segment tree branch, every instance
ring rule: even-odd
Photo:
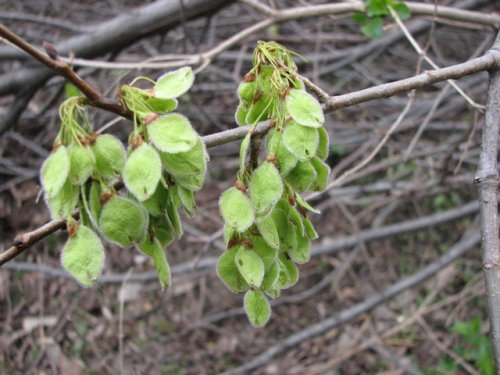
[[[498,67],[491,72],[489,84],[489,89],[486,109],[485,122],[482,134],[481,152],[475,181],[478,185],[480,206],[482,251],[483,265],[488,300],[491,337],[493,344],[495,360],[497,371],[500,371],[500,252],[498,220],[497,195],[499,183],[498,164],[498,135],[500,127],[500,71]],[[500,52],[500,32],[493,48]]]
[[[105,97],[91,85],[84,80],[64,61],[57,56],[57,52],[51,44],[44,44],[47,54],[43,53],[25,40],[13,32],[4,25],[0,23],[0,36],[7,40],[15,46],[21,49],[38,60],[40,62],[53,70],[70,82],[74,84],[87,98],[89,104],[95,107],[100,108],[131,120],[133,119],[133,115],[131,111],[123,105]]]

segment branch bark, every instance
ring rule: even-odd
[[[495,361],[498,373],[500,373],[500,252],[497,199],[497,192],[499,184],[498,161],[498,135],[500,127],[500,70],[498,67],[490,72],[489,90],[486,109],[485,122],[482,135],[482,143],[479,163],[475,181],[478,185],[480,205],[481,235],[483,266],[489,309],[489,314],[491,337],[493,344]],[[500,52],[500,32],[493,48]]]

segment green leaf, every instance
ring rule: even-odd
[[[315,157],[310,160],[312,165],[316,172],[317,176],[310,189],[316,191],[321,191],[325,190],[328,185],[329,179],[330,167],[326,164],[320,159]]]
[[[329,139],[328,132],[323,128],[318,128],[319,141],[317,150],[316,155],[317,156],[322,160],[326,160],[328,158],[329,150]]]
[[[61,262],[64,269],[80,283],[85,286],[90,286],[96,282],[100,276],[104,265],[104,259],[105,255],[103,246],[99,238],[90,228],[80,225],[73,236],[68,239],[62,251]]]
[[[223,252],[218,261],[216,269],[217,270],[217,274],[223,283],[233,292],[237,293],[246,291],[249,287],[247,283],[240,273],[235,263],[235,257],[236,253],[239,249],[239,247],[233,247]]]
[[[299,195],[301,194],[296,194],[295,197],[298,207],[299,206],[311,212],[318,214],[322,213],[317,209],[313,207],[306,201]]]
[[[246,292],[244,299],[244,308],[247,316],[252,326],[257,327],[261,327],[265,326],[270,317],[271,313],[271,308],[268,300],[265,296],[261,291],[250,290]]]
[[[275,153],[276,161],[280,174],[284,177],[297,165],[298,159],[293,153],[288,150],[284,143],[283,139],[282,134],[274,134],[273,137],[279,137],[275,140],[270,139],[270,144],[268,148],[268,153],[272,142],[277,142],[277,146],[275,148]]]
[[[255,81],[251,82],[241,82],[238,87],[237,92],[239,98],[244,104],[245,105],[252,103],[257,89],[257,85]]]
[[[279,267],[278,262],[275,262],[266,270],[264,278],[262,282],[261,289],[265,291],[268,291],[274,288],[275,284],[278,279],[279,273]]]
[[[166,202],[168,198],[168,193],[166,189],[160,181],[157,186],[155,191],[151,197],[141,202],[142,206],[148,211],[150,215],[156,216],[160,216],[165,214],[166,210]]]
[[[263,238],[259,236],[251,236],[252,248],[254,252],[260,257],[264,265],[265,270],[269,269],[274,262],[277,257],[277,250],[269,246]]]
[[[92,216],[94,224],[98,223],[102,208],[100,199],[101,193],[101,188],[100,184],[96,181],[92,181],[90,188],[89,197],[89,205],[90,215]]]
[[[365,36],[375,39],[379,38],[383,36],[383,22],[381,17],[378,16],[373,18],[369,18],[366,22],[362,24],[361,29],[361,30]]]
[[[68,82],[67,81],[64,85],[64,89],[66,97],[69,98],[74,97],[83,96],[83,93],[74,85]]]
[[[189,67],[184,67],[177,70],[166,73],[159,78],[158,79],[154,87],[154,96],[158,98],[165,99],[170,99],[178,97],[188,91],[191,87],[193,85],[195,76],[191,68]]]
[[[251,226],[254,220],[254,210],[248,197],[242,192],[235,187],[232,187],[224,192],[221,196],[219,203],[220,212],[228,226],[240,232],[243,232]]]
[[[265,271],[265,267],[263,262],[259,256],[256,252],[252,250],[248,250],[241,246],[238,250],[235,255],[234,261],[240,273],[243,278],[249,285],[257,288],[261,286]]]
[[[291,89],[286,98],[285,103],[286,108],[293,120],[302,125],[317,128],[321,127],[325,121],[323,111],[318,101],[311,95],[304,91],[295,89]]]
[[[268,245],[275,249],[278,249],[280,244],[279,235],[277,228],[272,216],[268,216],[259,223],[257,225],[259,232]]]
[[[177,185],[177,193],[184,208],[187,216],[190,218],[194,217],[196,210],[196,203],[193,192],[179,185]]]
[[[246,120],[246,118],[248,114],[248,109],[245,107],[241,105],[239,105],[235,113],[235,119],[236,123],[240,126],[244,126],[248,124]]]
[[[318,148],[319,140],[318,130],[314,128],[303,126],[292,120],[287,123],[283,136],[283,141],[286,148],[301,161],[305,161],[313,157],[316,153]]]
[[[298,280],[299,272],[297,267],[293,261],[289,259],[287,255],[281,254],[278,260],[280,268],[280,273],[277,281],[274,287],[281,289],[285,289],[290,287],[294,285]]]
[[[259,100],[251,104],[248,110],[246,121],[249,124],[253,124],[267,120],[270,117],[272,105],[272,98],[268,95],[262,95]]]
[[[312,240],[318,238],[318,235],[310,219],[306,217],[306,218],[303,219],[305,230],[308,237]]]
[[[170,114],[159,117],[147,125],[148,136],[155,147],[164,152],[173,154],[178,153],[190,151],[195,146],[199,139],[197,134],[192,127],[190,122],[185,116],[178,114]]]
[[[366,12],[369,17],[390,15],[388,14],[390,14],[387,4],[387,0],[369,0],[367,3]]]
[[[288,249],[296,247],[296,234],[294,229],[293,231],[293,223],[291,223],[286,212],[280,208],[276,208],[271,214],[276,226],[279,235],[280,245],[280,251],[288,250]]]
[[[115,137],[109,134],[98,135],[92,149],[95,155],[96,164],[95,167],[96,172],[103,177],[112,179],[116,177],[122,170],[125,163],[125,151],[122,143]]]
[[[175,205],[173,200],[174,198],[171,192],[169,192],[169,197],[167,200],[166,210],[167,216],[172,228],[176,234],[179,239],[183,234],[183,229],[182,224],[176,205]]]
[[[409,9],[408,5],[402,2],[395,2],[392,6],[392,7],[396,12],[402,21],[403,20],[407,20],[409,17],[410,19],[411,14],[410,7]]]
[[[164,99],[153,97],[151,97],[146,100],[146,104],[150,107],[151,111],[158,114],[165,114],[173,111],[176,109],[178,104],[177,100],[173,99]]]
[[[251,201],[255,210],[255,215],[258,222],[264,219],[271,211],[276,203],[280,198],[283,192],[283,185],[281,177],[275,166],[270,162],[264,162],[252,174],[248,190]]]
[[[310,259],[311,254],[310,252],[311,248],[311,244],[309,238],[298,233],[297,234],[297,246],[294,248],[287,251],[287,252],[290,257],[295,263],[302,264],[308,262]]]
[[[241,143],[240,147],[239,156],[239,167],[240,173],[243,173],[245,167],[246,161],[246,157],[250,143],[251,138],[251,134],[252,133],[248,132]]]
[[[197,142],[189,151],[172,154],[166,153],[161,153],[160,155],[164,168],[170,173],[175,176],[179,175],[190,176],[201,175],[203,181],[204,179],[207,165],[208,155],[206,148],[202,140],[197,135]]]
[[[81,185],[92,175],[95,165],[95,157],[90,147],[85,146],[81,146],[77,144],[72,144],[68,150],[70,158],[70,170],[69,177],[72,184],[77,185]]]
[[[123,180],[127,189],[141,202],[146,200],[151,197],[154,193],[160,180],[162,171],[162,165],[160,157],[155,149],[146,143],[145,143],[140,146],[131,152],[127,160],[123,169]]]
[[[169,264],[168,264],[163,247],[160,242],[157,238],[153,238],[145,241],[138,245],[139,250],[151,257],[155,266],[158,276],[160,284],[163,290],[171,285],[171,276]]]
[[[133,242],[142,242],[148,226],[148,217],[143,208],[137,203],[130,199],[118,196],[113,196],[104,206],[101,213],[99,224],[102,235],[109,241],[117,244],[123,247],[130,247]]]
[[[46,202],[50,210],[52,219],[66,219],[71,216],[73,211],[76,207],[78,203],[79,197],[79,193],[78,188],[72,185],[69,180],[67,180],[57,194],[51,198],[47,198]]]
[[[43,164],[41,170],[41,183],[47,198],[51,198],[58,194],[68,177],[70,169],[70,159],[68,151],[65,146],[61,145],[53,152],[50,155]]]
[[[351,17],[353,21],[361,25],[363,25],[368,20],[368,16],[364,13],[360,13],[356,12]]]
[[[303,162],[299,161],[296,166],[286,177],[286,179],[295,190],[299,192],[305,192],[311,185],[316,179],[317,175],[315,170],[311,163],[308,161]]]
[[[200,174],[202,175],[187,176],[183,175],[176,175],[175,178],[176,183],[194,192],[199,191],[202,187],[204,183],[205,178],[205,174]]]

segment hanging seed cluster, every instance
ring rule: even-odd
[[[97,281],[102,271],[105,257],[101,237],[124,248],[134,246],[153,259],[162,288],[170,285],[170,272],[164,249],[176,236],[180,237],[183,232],[178,210],[181,206],[189,217],[194,215],[196,207],[194,193],[202,187],[205,177],[208,156],[204,144],[185,116],[173,112],[177,107],[177,97],[186,92],[193,84],[194,74],[190,68],[182,68],[164,75],[155,82],[143,77],[136,79],[132,84],[120,87],[120,96],[124,105],[134,113],[134,130],[130,136],[127,151],[117,138],[109,134],[96,134],[84,114],[85,98],[70,98],[60,107],[61,129],[54,143],[53,151],[41,168],[41,179],[45,200],[54,219],[67,219],[69,239],[62,250],[62,266],[81,284],[89,286]],[[134,87],[134,83],[141,78],[153,84],[151,89],[145,90]],[[121,179],[127,190],[119,194],[115,189]],[[76,210],[78,221],[73,218]]]
[[[297,266],[310,260],[311,240],[317,238],[317,234],[308,216],[310,212],[319,213],[304,200],[300,194],[308,190],[319,191],[326,189],[330,168],[324,161],[328,155],[328,135],[323,126],[325,119],[321,106],[315,98],[305,91],[303,83],[297,76],[297,69],[290,51],[275,42],[259,42],[253,57],[253,68],[244,78],[238,89],[240,102],[235,115],[236,121],[241,125],[251,125],[251,130],[242,143],[240,153],[240,166],[235,185],[223,193],[220,200],[220,211],[225,221],[225,240],[228,248],[220,257],[217,267],[218,275],[232,292],[245,292],[244,307],[251,324],[258,327],[264,326],[270,317],[271,310],[268,297],[277,298],[282,290],[290,287],[297,282],[299,274]],[[254,170],[246,158],[253,130],[258,121],[270,120],[272,128],[265,138],[266,156]]]

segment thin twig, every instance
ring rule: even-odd
[[[111,100],[102,96],[100,92],[83,79],[64,61],[57,56],[57,52],[52,45],[46,44],[47,54],[43,53],[25,40],[13,32],[4,25],[0,23],[0,37],[4,38],[36,59],[43,64],[52,69],[77,87],[85,95],[88,100],[88,104],[116,114],[129,119],[133,119],[133,115],[130,110],[120,103]]]

